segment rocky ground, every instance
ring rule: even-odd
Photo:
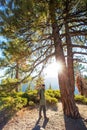
[[[26,108],[21,110],[14,115],[14,117],[13,117],[5,124],[6,123],[1,123],[0,126],[0,130],[45,130],[43,129],[48,130],[87,130],[87,105],[81,105],[79,104],[78,106],[80,113],[83,118],[84,119],[77,119],[75,120],[70,118],[64,117],[62,109],[62,107],[61,103],[58,103],[58,107],[57,108],[53,107],[49,107],[47,110],[47,115],[49,118],[49,120],[44,120],[43,116],[39,121],[38,116],[38,107],[33,109]]]

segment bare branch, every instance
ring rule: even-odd
[[[78,36],[83,36],[87,35],[87,30],[82,30],[84,31],[79,31],[69,32],[69,33],[71,37]],[[61,34],[61,38],[65,37],[66,36],[65,32],[64,34]]]
[[[81,45],[72,44],[72,47],[83,48],[83,49],[87,49],[87,46]]]
[[[87,65],[87,61],[83,61],[82,59],[73,58],[75,59],[72,60],[80,63],[81,62],[82,63],[86,63]]]
[[[85,52],[73,52],[73,54],[76,54],[87,55],[87,53]]]

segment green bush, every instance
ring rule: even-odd
[[[22,97],[22,92],[21,94],[19,93],[15,93],[11,94],[11,95],[6,97],[2,97],[0,101],[1,107],[0,105],[0,110],[4,108],[10,109],[17,110],[27,105],[27,99]]]
[[[26,98],[18,97],[16,98],[14,98],[14,104],[15,110],[21,109],[21,108],[26,106],[27,104],[27,99]]]
[[[87,98],[84,98],[83,103],[87,105]]]
[[[46,95],[46,102],[49,104],[54,104],[54,105],[58,103],[58,100],[57,99],[52,97],[48,95]]]
[[[54,90],[54,94],[55,96],[54,97],[58,99],[62,98],[61,97],[60,91],[58,90]]]
[[[59,99],[61,98],[60,91],[59,90],[55,90],[49,89],[47,90],[46,91],[46,95],[50,95],[49,96],[54,98]]]
[[[85,96],[79,95],[75,95],[75,100],[78,104],[79,103],[87,104],[87,98],[83,97]]]
[[[0,91],[0,98],[5,97],[7,96],[7,92],[6,94],[3,90],[1,93]]]
[[[51,103],[53,104],[57,104],[58,102],[59,101],[55,98],[51,98]]]
[[[84,100],[84,96],[80,95],[75,95],[75,101],[80,102],[82,102]]]
[[[48,95],[46,95],[46,101],[47,103],[51,103],[51,97]]]
[[[36,90],[32,90],[28,92],[29,97],[29,101],[31,101],[36,102],[37,100],[37,91]]]
[[[33,101],[29,101],[29,106],[33,106],[31,107],[35,106],[35,103]]]
[[[0,110],[2,110],[4,108],[13,109],[11,110],[16,110],[16,111],[22,108],[22,107],[29,106],[35,106],[35,103],[36,105],[39,101],[37,92],[38,94],[38,91],[36,90],[30,90],[26,92],[12,92],[10,95],[10,93],[5,95],[4,91],[2,94],[2,96],[0,96]],[[59,102],[57,101],[61,98],[60,91],[58,90],[54,90],[50,89],[45,91],[46,98],[46,102],[51,105],[51,104],[54,105],[55,105]],[[83,96],[79,95],[75,95],[75,100],[78,104],[79,103],[87,104],[87,98],[86,98]]]
[[[54,97],[55,96],[53,92],[48,92],[48,91],[45,93],[51,97]]]
[[[9,95],[14,98],[21,97],[23,97],[21,96],[25,93],[23,92],[13,92]]]
[[[36,103],[38,102],[38,100],[37,96],[38,98],[37,94],[37,90],[29,90],[29,91],[24,93],[22,96],[22,97],[27,98],[28,102],[30,101],[34,101],[32,102]]]
[[[12,97],[8,96],[9,97],[3,97],[2,100],[2,109],[5,108],[10,108],[8,109],[12,108],[12,104],[14,103],[14,99]]]
[[[26,93],[23,93],[22,97],[27,99],[27,102],[29,102],[29,98],[30,98],[28,93],[24,92]]]

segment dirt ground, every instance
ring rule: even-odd
[[[62,108],[62,104],[60,103],[57,104],[59,105],[55,108],[56,107],[49,107],[47,110],[47,115],[49,118],[48,120],[44,120],[43,116],[39,121],[38,116],[38,109],[39,111],[38,107],[33,109],[26,108],[21,110],[12,117],[7,123],[2,125],[1,123],[0,126],[0,130],[87,130],[87,105],[83,105],[79,104],[77,105],[79,109],[79,111],[82,117],[82,119],[74,119],[76,120],[69,118],[65,117],[63,114]]]

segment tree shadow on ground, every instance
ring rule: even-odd
[[[51,109],[49,110],[53,111],[58,111],[58,106],[56,105],[47,105],[47,110]]]
[[[0,112],[0,130],[4,129],[3,128],[8,122],[11,118],[16,112],[14,112],[8,109],[2,109]]]
[[[82,119],[83,118],[77,119],[73,119],[66,116],[64,116],[65,124],[65,126],[66,130],[87,130],[87,129]]]
[[[41,118],[39,118],[36,122],[34,128],[31,130],[40,130],[40,128],[44,128],[44,130],[46,126],[49,120],[50,119],[44,119],[42,126],[41,125],[40,123],[39,125],[40,121]]]
[[[4,121],[0,121],[0,130],[2,130],[5,125],[6,125],[7,121],[3,120]]]

